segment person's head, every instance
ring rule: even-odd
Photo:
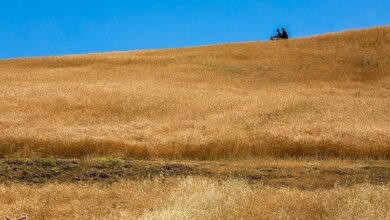
[[[280,31],[278,28],[277,30],[278,34]]]
[[[284,28],[281,29],[284,31],[286,31],[286,29]]]

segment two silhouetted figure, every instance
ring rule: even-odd
[[[271,40],[287,40],[289,38],[288,35],[287,30],[286,32],[285,28],[282,28],[282,34],[278,28],[277,31],[277,35],[276,35],[272,37],[271,36]]]

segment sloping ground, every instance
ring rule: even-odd
[[[277,157],[364,158],[390,159],[390,27],[368,29],[287,41],[222,45],[186,49],[85,55],[0,61],[0,157],[45,157],[76,158],[90,156],[118,156],[142,158],[180,158],[203,159],[256,157],[270,156]]]

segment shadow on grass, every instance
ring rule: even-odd
[[[264,157],[287,158],[312,158],[327,159],[331,158],[346,159],[390,159],[390,140],[359,146],[350,143],[341,141],[323,140],[318,141],[310,140],[301,140],[297,141],[284,137],[263,137],[265,138],[254,140],[215,140],[204,144],[196,145],[178,143],[174,142],[167,144],[158,146],[130,145],[125,143],[106,140],[100,140],[88,139],[76,141],[58,140],[20,139],[10,138],[0,139],[0,158],[12,157],[19,158],[45,158],[49,157],[62,158],[113,157],[121,157],[141,159],[155,159],[159,158],[170,159],[187,159],[206,160],[211,159],[259,158]]]

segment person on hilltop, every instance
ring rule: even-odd
[[[281,39],[285,39],[285,40],[289,39],[289,37],[287,32],[285,28],[282,28],[282,30]]]
[[[271,40],[279,40],[283,39],[285,40],[289,39],[288,33],[287,32],[285,28],[282,29],[282,34],[278,28],[277,31],[277,35],[271,37]]]
[[[271,37],[271,40],[278,40],[282,39],[282,34],[281,34],[279,29],[275,30],[277,31],[277,35]]]

